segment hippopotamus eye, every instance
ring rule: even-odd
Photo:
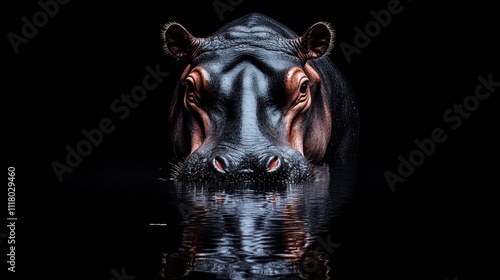
[[[303,94],[307,92],[307,89],[309,85],[309,80],[306,80],[302,82],[300,86],[300,90],[299,90],[301,94]]]

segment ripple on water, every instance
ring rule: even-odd
[[[249,279],[270,279],[270,276],[300,275],[298,264],[306,253],[312,250],[310,246],[318,235],[327,231],[330,220],[337,214],[341,205],[349,198],[348,185],[331,183],[329,179],[317,182],[267,188],[247,186],[227,189],[202,186],[176,186],[175,191],[178,205],[182,205],[185,213],[181,222],[183,233],[182,246],[179,251],[165,254],[165,272],[174,269],[179,269],[179,262],[183,262],[186,269],[185,273],[202,272],[214,274],[222,278]]]

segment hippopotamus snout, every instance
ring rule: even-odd
[[[221,144],[214,148],[208,147],[204,147],[195,152],[184,162],[179,174],[177,178],[187,181],[205,181],[235,183],[264,182],[264,183],[293,182],[301,182],[310,180],[313,177],[311,168],[309,164],[302,155],[292,148],[284,147],[279,148],[275,147],[267,147],[258,149],[254,146],[248,147],[236,147],[233,145]]]
[[[268,173],[277,172],[283,167],[281,163],[281,156],[274,154],[267,153],[260,156],[250,154],[246,154],[242,156],[236,156],[229,154],[222,154],[213,156],[210,162],[215,170],[223,174],[230,173]]]

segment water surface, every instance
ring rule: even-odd
[[[264,185],[250,184],[243,186],[219,186],[215,184],[207,184],[173,185],[174,204],[181,215],[182,243],[176,250],[164,253],[162,276],[168,279],[182,276],[189,277],[211,274],[219,279],[293,279],[308,278],[312,275],[322,274],[326,278],[330,268],[327,263],[328,255],[341,244],[332,241],[332,235],[328,233],[331,219],[341,214],[342,206],[349,200],[355,178],[355,164],[346,164],[333,167],[320,167],[317,181],[308,183],[279,185]]]
[[[202,184],[180,185],[174,183],[162,159],[117,157],[85,167],[64,182],[64,194],[66,199],[49,205],[55,214],[63,208],[67,218],[51,225],[51,232],[39,232],[44,242],[33,245],[44,252],[51,252],[58,261],[58,270],[54,272],[62,277],[70,275],[74,279],[76,270],[80,279],[118,279],[116,275],[125,273],[136,280],[191,279],[359,279],[367,275],[388,275],[386,271],[395,272],[395,268],[405,269],[405,259],[397,257],[404,249],[398,241],[398,209],[391,203],[393,195],[383,180],[381,168],[359,168],[359,163],[347,162],[321,168],[317,182],[286,185],[265,185],[251,184],[235,186],[222,186]],[[399,279],[402,275],[396,273],[387,279]],[[390,264],[381,256],[390,256]]]

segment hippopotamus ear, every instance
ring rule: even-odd
[[[298,47],[299,55],[308,59],[313,59],[318,58],[324,55],[329,53],[333,47],[333,44],[335,33],[328,23],[324,22],[318,22],[310,27],[303,35],[296,39],[298,43]]]
[[[195,37],[188,32],[183,26],[175,22],[172,22],[165,24],[161,34],[163,41],[163,47],[166,53],[174,57],[179,59],[189,57],[191,57],[198,44],[200,39]]]

